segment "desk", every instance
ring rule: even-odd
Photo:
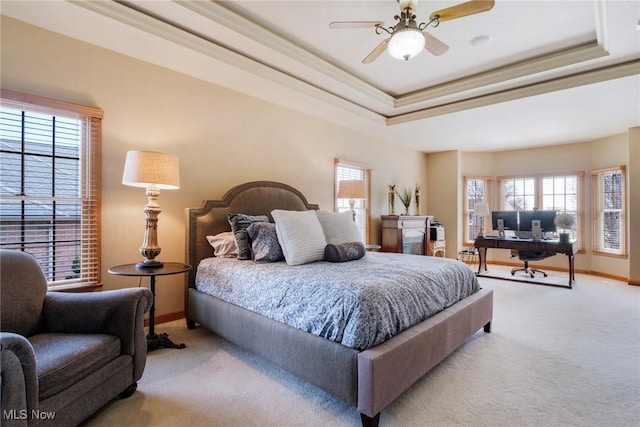
[[[156,334],[154,330],[155,320],[155,286],[156,276],[170,275],[184,273],[190,270],[191,266],[186,264],[170,262],[165,262],[162,267],[154,268],[137,268],[135,264],[131,264],[121,265],[109,268],[108,272],[115,275],[127,276],[150,277],[150,289],[154,295],[149,317],[149,333],[147,336],[147,346],[148,350],[154,350],[160,347],[171,348],[186,348],[185,344],[176,344],[171,341],[166,333]]]
[[[553,252],[567,255],[569,262],[569,276],[568,287],[571,289],[575,281],[574,270],[574,255],[578,249],[577,242],[560,243],[559,240],[542,240],[522,239],[477,237],[475,241],[474,246],[478,249],[479,257],[478,275],[487,270],[486,263],[486,254],[488,248],[541,252]],[[541,282],[536,283],[547,284]]]

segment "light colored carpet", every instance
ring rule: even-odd
[[[481,278],[482,287],[494,289],[493,333],[478,332],[467,343],[415,384],[381,414],[380,426],[640,426],[640,289],[620,282],[579,274],[574,290]],[[356,409],[200,328],[188,331],[183,320],[159,325],[156,331],[167,332],[174,341],[187,343],[185,350],[163,349],[149,353],[146,370],[136,393],[128,399],[113,401],[87,422],[87,426],[360,426],[359,414]]]

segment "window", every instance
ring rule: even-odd
[[[0,247],[25,251],[35,256],[41,265],[50,286],[60,288],[99,286],[100,282],[100,186],[100,151],[102,110],[2,90],[0,114]]]
[[[626,229],[625,206],[626,202],[625,195],[625,167],[620,167],[598,170],[592,172],[594,195],[594,211],[593,252],[602,255],[613,255],[626,256]]]
[[[503,185],[504,205],[501,210],[533,210],[535,206],[535,178],[511,178],[509,179],[503,179]]]
[[[476,215],[475,208],[479,203],[485,203],[490,207],[490,180],[486,178],[468,177],[464,177],[464,187],[466,190],[466,198],[464,203],[466,224],[464,230],[464,238],[466,243],[472,243],[479,232],[483,221],[484,221],[484,228],[485,232],[490,229],[489,217],[482,218]]]
[[[553,210],[570,214],[574,218],[574,223],[570,232],[573,239],[577,238],[578,210],[578,176],[572,175],[567,176],[554,176],[542,178],[542,201],[541,210]]]
[[[574,217],[574,224],[571,231],[572,237],[582,242],[582,237],[579,232],[581,224],[581,212],[579,208],[581,198],[580,194],[584,175],[581,171],[576,173],[539,175],[523,177],[500,177],[499,181],[502,194],[501,210],[554,210],[568,213]]]
[[[371,170],[369,167],[345,161],[338,159],[334,159],[335,169],[335,185],[334,189],[335,193],[335,212],[342,212],[352,210],[350,204],[353,203],[355,212],[355,222],[362,234],[364,244],[369,244],[370,210],[370,190]],[[355,199],[338,197],[340,192],[340,184],[344,181],[364,181],[364,193],[360,195],[364,198],[359,197]]]

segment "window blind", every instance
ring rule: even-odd
[[[592,177],[594,193],[594,211],[593,251],[602,255],[615,255],[626,256],[626,230],[625,167],[620,167],[597,170],[592,172]]]
[[[369,243],[370,213],[370,187],[371,171],[368,167],[354,163],[344,161],[339,159],[334,159],[335,178],[334,197],[335,207],[335,211],[339,212],[350,211],[349,200],[337,197],[340,183],[341,181],[364,180],[366,189],[366,199],[355,199],[355,208],[356,214],[355,221],[362,234],[363,242]]]
[[[490,231],[491,225],[491,220],[490,216],[483,218],[476,215],[475,208],[479,203],[486,203],[490,206],[489,194],[491,181],[485,178],[481,178],[465,177],[466,198],[465,201],[465,217],[468,225],[464,229],[465,234],[464,238],[467,243],[474,241],[480,230],[484,220],[485,232]]]
[[[0,111],[0,154],[2,158],[0,169],[0,247],[24,251],[34,255],[41,265],[50,286],[58,288],[96,286],[100,284],[100,158],[102,110],[2,90]]]

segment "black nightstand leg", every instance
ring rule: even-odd
[[[147,351],[151,351],[160,348],[172,348],[181,349],[186,347],[184,343],[178,344],[173,343],[168,337],[167,333],[156,334],[154,329],[155,325],[155,275],[150,275],[150,289],[153,295],[153,302],[150,309],[149,326],[149,333],[146,338],[147,340]]]

